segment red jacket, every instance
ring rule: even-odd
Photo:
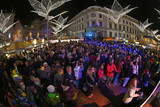
[[[103,78],[104,72],[103,70],[99,69],[98,72],[98,78]]]
[[[121,62],[116,65],[119,75],[121,71],[121,70],[123,67],[122,62]]]
[[[109,63],[107,66],[107,71],[106,76],[109,77],[113,77],[114,75],[113,71],[116,70],[114,71],[118,72],[114,63],[111,63],[111,66]]]

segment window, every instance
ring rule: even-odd
[[[92,23],[92,26],[96,26],[96,22],[94,20]]]
[[[103,15],[99,14],[99,18],[102,18],[102,16]]]
[[[128,21],[126,21],[126,24],[128,24]]]
[[[125,23],[125,20],[123,20],[123,23]]]
[[[89,22],[87,22],[87,26],[89,27]]]
[[[87,19],[89,19],[89,15],[87,15]]]
[[[109,23],[109,28],[112,29],[112,23]]]
[[[102,22],[101,23],[100,21],[99,26],[102,27]]]
[[[117,29],[117,24],[115,24],[115,29]]]
[[[117,33],[115,33],[115,37],[117,37]]]
[[[128,26],[127,28],[127,33],[128,31]]]
[[[110,37],[112,37],[112,32],[110,32]]]
[[[82,25],[82,30],[83,28],[83,23]]]
[[[129,38],[129,35],[127,33],[127,38]]]
[[[97,14],[93,13],[92,12],[91,17],[96,17],[96,15]]]
[[[123,38],[125,38],[125,34],[123,34]]]
[[[83,22],[83,17],[82,20]]]
[[[125,26],[123,26],[123,31],[125,31]]]

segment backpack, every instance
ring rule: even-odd
[[[60,94],[58,93],[48,93],[46,100],[47,100],[47,103],[53,106],[57,104],[58,103],[60,103]]]

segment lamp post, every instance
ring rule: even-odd
[[[70,41],[71,39],[72,31],[70,31]]]

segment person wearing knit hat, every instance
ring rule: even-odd
[[[61,106],[59,105],[60,103],[60,94],[56,92],[55,91],[55,87],[53,85],[49,85],[47,88],[48,92],[46,98],[47,103],[51,106],[55,106],[59,107],[57,105]]]
[[[149,69],[146,69],[145,72],[145,74],[148,74],[149,73]]]
[[[55,91],[55,87],[53,85],[49,85],[47,88],[48,92],[52,93],[53,92]]]

